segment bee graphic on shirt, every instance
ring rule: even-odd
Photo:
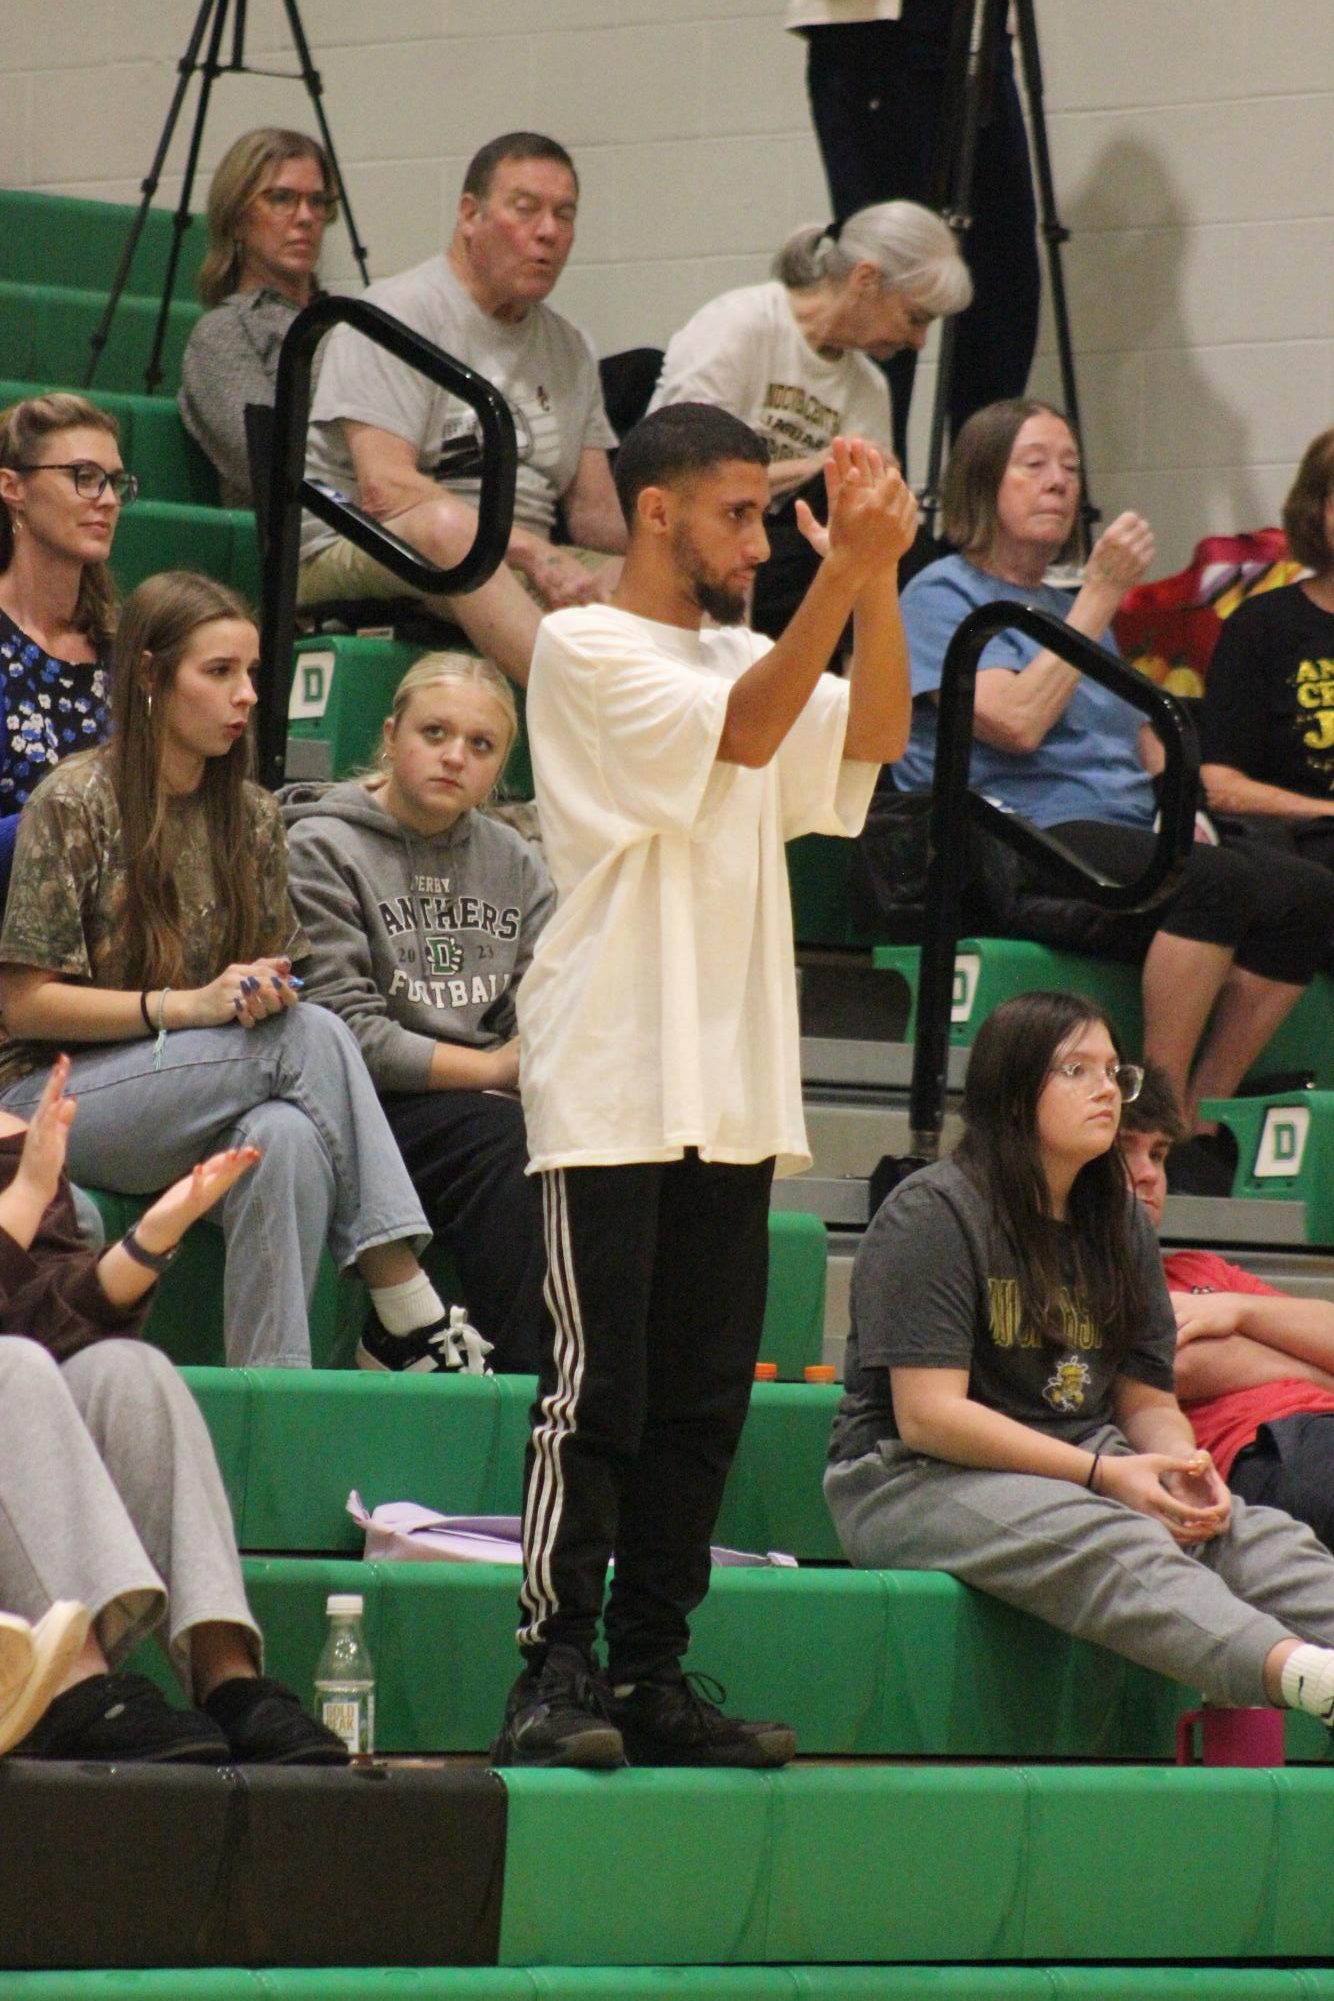
[[[1042,1390],[1043,1399],[1054,1409],[1064,1413],[1076,1412],[1083,1408],[1091,1377],[1088,1365],[1078,1357],[1067,1355],[1059,1359]]]

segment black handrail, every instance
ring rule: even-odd
[[[1169,896],[1186,865],[1193,837],[1198,790],[1199,750],[1193,722],[1174,699],[1099,644],[1077,632],[1053,614],[1026,603],[1003,600],[975,609],[956,630],[945,656],[940,691],[926,889],[926,915],[919,965],[915,1046],[910,1101],[911,1155],[920,1161],[936,1158],[943,1118],[965,851],[962,831],[969,820],[1029,860],[1039,862],[1057,886],[1107,909],[1133,913],[1155,907]],[[1124,884],[1081,859],[1055,837],[1002,810],[969,787],[976,681],[980,655],[992,636],[1004,629],[1018,629],[1141,712],[1163,745],[1166,763],[1160,781],[1160,815],[1154,852],[1142,874]]]
[[[517,456],[513,418],[502,395],[485,378],[379,308],[359,298],[326,294],[298,313],[286,334],[279,359],[273,420],[272,459],[264,517],[258,721],[259,778],[272,789],[282,782],[286,755],[288,697],[292,674],[301,513],[305,507],[413,588],[436,595],[465,593],[485,582],[504,559],[512,525]],[[472,407],[481,429],[482,466],[477,531],[469,549],[455,566],[438,568],[358,506],[304,477],[314,349],[330,327],[345,323]]]

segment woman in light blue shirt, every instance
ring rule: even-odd
[[[1329,952],[1334,933],[1334,900],[1322,871],[1236,829],[1224,830],[1222,846],[1196,843],[1178,887],[1164,905],[1141,916],[1123,916],[1059,895],[1025,864],[1013,929],[1018,935],[1143,963],[1144,1054],[1163,1068],[1192,1115],[1200,1098],[1231,1095]],[[1072,544],[1082,489],[1078,447],[1064,416],[1041,402],[1013,398],[975,413],[955,442],[943,492],[943,529],[960,552],[924,569],[904,593],[903,614],[911,652],[914,717],[909,746],[892,773],[897,791],[918,793],[930,787],[934,766],[937,700],[945,652],[957,627],[975,606],[1008,597],[1054,611],[1084,636],[1103,641],[1123,595],[1148,569],[1155,545],[1147,522],[1129,511],[1116,518],[1095,542],[1073,601],[1043,580]],[[1158,746],[1135,710],[1023,635],[1009,630],[989,642],[978,665],[972,786],[1040,827],[1057,831],[1066,845],[1123,880],[1140,873],[1152,848]]]

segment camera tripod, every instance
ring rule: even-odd
[[[286,77],[293,73],[256,69],[245,62],[247,0],[202,0],[186,50],[178,65],[179,79],[149,172],[141,185],[142,198],[125,242],[102,318],[90,339],[90,354],[83,387],[91,387],[129,274],[193,75],[198,71],[201,81],[163,284],[163,290],[145,377],[145,387],[151,395],[162,377],[161,359],[184,235],[193,222],[190,207],[196,170],[214,82],[223,73]],[[323,107],[323,82],[313,65],[296,0],[282,0],[299,65],[298,79],[304,83],[330,164],[355,259],[364,284],[370,284],[365,248],[358,236]],[[221,60],[229,13],[231,17],[230,58]],[[207,35],[207,52],[199,58]]]
[[[979,131],[986,118],[994,90],[997,60],[1004,38],[1009,0],[971,0],[956,7],[949,53],[942,135],[931,202],[964,244],[970,228]],[[1045,249],[1065,413],[1084,457],[1068,306],[1060,251],[1071,235],[1058,217],[1046,126],[1043,83],[1034,0],[1013,0],[1022,81],[1026,102],[1039,212],[1039,228]],[[934,531],[955,356],[955,324],[948,318],[942,322],[926,481],[918,497],[925,526]],[[1085,553],[1100,512],[1092,503],[1085,478],[1081,508],[1081,533]]]

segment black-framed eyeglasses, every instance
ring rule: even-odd
[[[1123,1103],[1131,1103],[1138,1097],[1143,1085],[1145,1073],[1143,1067],[1135,1064],[1118,1062],[1105,1065],[1080,1059],[1073,1059],[1052,1066],[1051,1073],[1090,1093],[1109,1083],[1118,1091]]]
[[[124,469],[109,472],[92,461],[27,463],[14,466],[14,470],[31,473],[43,470],[58,470],[70,473],[77,495],[87,499],[100,499],[109,485],[119,505],[127,505],[134,501],[139,491],[138,477]]]
[[[325,191],[310,192],[286,187],[275,187],[262,190],[256,196],[273,214],[283,216],[295,214],[301,202],[308,205],[314,218],[326,223],[333,219],[338,209],[338,197]]]

